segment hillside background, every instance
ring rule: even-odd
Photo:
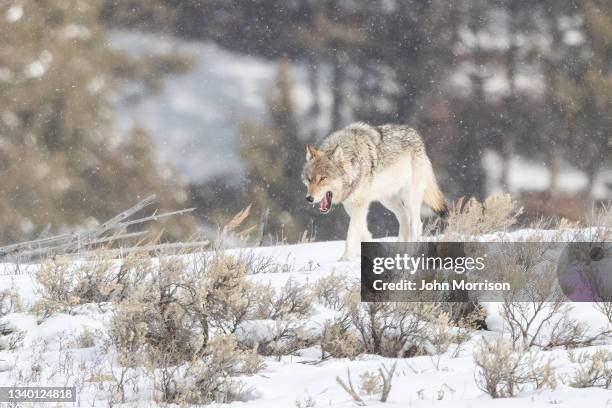
[[[588,216],[594,206],[608,203],[612,196],[612,5],[607,0],[405,1],[292,0],[226,1],[128,0],[120,1],[8,0],[0,4],[0,240],[5,243],[88,226],[103,221],[152,191],[158,194],[163,208],[197,207],[196,215],[164,226],[165,239],[180,239],[197,233],[211,236],[237,212],[252,202],[251,221],[261,226],[251,239],[260,242],[296,241],[305,235],[318,240],[343,238],[348,218],[341,209],[325,217],[306,205],[299,176],[304,158],[304,146],[353,121],[408,123],[421,131],[449,202],[463,196],[482,198],[494,193],[510,192],[525,209],[525,220],[554,215],[577,220]],[[375,208],[370,220],[375,236],[396,234],[397,225],[383,208]]]

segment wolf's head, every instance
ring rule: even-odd
[[[345,196],[345,191],[343,179],[343,175],[345,174],[342,150],[338,147],[332,151],[321,151],[312,146],[307,146],[306,153],[306,162],[302,174],[302,179],[308,190],[306,196],[306,200],[311,203],[319,202],[320,213],[327,213],[331,208],[333,202],[341,203]]]

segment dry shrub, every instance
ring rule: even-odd
[[[89,303],[98,303],[123,300],[133,292],[138,282],[147,274],[150,267],[150,259],[129,257],[119,260],[115,260],[102,254],[91,261],[77,262],[64,257],[59,257],[51,259],[42,264],[36,274],[37,286],[40,299],[33,307],[33,311],[45,318],[57,312],[69,312],[74,306]]]
[[[483,340],[477,344],[474,354],[474,361],[477,367],[476,376],[476,383],[479,388],[494,398],[504,398],[513,397],[524,390],[529,386],[535,389],[549,388],[554,389],[557,385],[553,367],[550,360],[546,361],[536,352],[528,352],[521,349],[515,350],[511,342],[500,337],[495,340]]]
[[[74,346],[77,348],[90,348],[96,346],[96,338],[102,337],[102,333],[100,329],[93,330],[89,328],[85,328],[79,335],[75,337]]]
[[[463,198],[456,203],[451,210],[447,219],[448,223],[447,227],[444,233],[447,238],[459,235],[477,235],[507,230],[510,227],[516,224],[518,216],[522,213],[522,208],[517,208],[515,203],[509,194],[488,197],[482,204],[474,198],[470,198],[466,203]]]
[[[263,358],[259,354],[257,344],[255,346],[249,349],[244,349],[241,358],[242,362],[241,373],[247,375],[253,375],[259,372],[264,369],[266,365]]]
[[[259,319],[281,320],[288,317],[305,318],[310,316],[313,297],[312,293],[307,285],[302,285],[294,279],[290,278],[281,289],[275,290],[269,285],[259,288],[258,293],[259,297],[256,302],[257,308],[254,313],[254,318]]]
[[[160,258],[158,262],[154,262],[148,273],[133,294],[116,306],[111,327],[111,339],[117,350],[118,360],[123,367],[145,367],[153,380],[161,401],[196,404],[216,401],[227,402],[240,397],[239,384],[230,378],[239,373],[252,374],[263,366],[262,361],[253,350],[239,350],[231,333],[260,307],[255,301],[262,293],[246,280],[246,266],[236,258],[217,252],[212,253]]]
[[[454,328],[451,325],[451,321],[450,314],[446,312],[442,312],[432,320],[430,327],[430,349],[432,356],[431,358],[435,368],[438,370],[440,365],[442,354],[448,351],[455,338]]]
[[[254,306],[254,297],[251,289],[253,285],[246,280],[246,272],[247,266],[237,258],[225,255],[217,252],[214,256],[202,255],[196,255],[195,263],[196,267],[192,277],[188,278],[184,285],[186,290],[185,296],[192,309],[191,312],[201,323],[205,327],[217,329],[226,334],[234,333],[237,327],[249,314]]]
[[[10,332],[3,336],[0,336],[0,351],[5,349],[11,351],[15,351],[23,346],[23,342],[25,338],[26,333],[23,331],[13,330]]]
[[[256,342],[259,354],[280,357],[294,352],[309,345],[312,341],[312,337],[304,327],[312,312],[311,307],[313,296],[307,284],[301,284],[293,279],[289,279],[283,287],[277,290],[270,285],[257,285],[252,287],[250,295],[254,298],[253,305],[253,312],[248,316],[252,320],[256,320],[255,324],[241,327],[240,345],[247,347],[254,347]],[[257,335],[250,330],[264,332],[264,335]]]
[[[77,292],[78,282],[78,269],[66,258],[59,257],[45,262],[36,273],[36,277],[40,299],[34,304],[33,309],[35,313],[40,314],[44,317],[48,317],[53,313],[66,310],[80,303],[81,301],[80,293]]]
[[[441,313],[441,304],[432,302],[423,303],[413,302],[396,303],[388,302],[360,302],[359,287],[351,289],[345,298],[343,308],[347,317],[359,334],[363,347],[366,352],[389,357],[410,356],[421,354],[425,354],[425,347],[430,340],[429,324],[431,319]]]
[[[314,341],[314,337],[309,331],[305,329],[305,320],[296,318],[295,316],[290,316],[277,320],[262,320],[251,322],[252,324],[241,327],[241,330],[237,332],[240,346],[245,347],[255,348],[259,354],[267,356],[274,356],[280,361],[281,357],[292,354],[298,350],[310,346]]]
[[[365,395],[375,395],[381,393],[383,387],[382,380],[379,373],[371,371],[364,371],[360,376],[360,384],[359,386],[360,394]]]
[[[311,396],[307,396],[302,399],[296,399],[294,403],[294,405],[298,408],[311,408],[316,407],[316,400]]]
[[[463,346],[472,338],[476,331],[481,329],[486,317],[486,311],[480,304],[472,304],[470,307],[471,311],[457,318],[453,319],[452,323],[453,331],[451,343],[455,345],[455,349],[452,353],[452,357],[457,357],[460,353]],[[448,312],[451,317],[453,315],[452,310]]]
[[[367,405],[360,395],[371,395],[380,394],[379,402],[387,402],[392,387],[392,383],[397,367],[397,360],[388,369],[383,363],[376,373],[365,371],[360,377],[360,382],[359,393],[354,387],[352,381],[350,369],[347,367],[347,383],[338,376],[336,377],[336,381],[342,388],[354,401],[359,406],[365,406]]]
[[[330,357],[337,358],[346,358],[353,359],[364,351],[357,332],[351,325],[350,321],[345,318],[341,319],[327,320],[324,325],[320,340],[321,354],[321,359],[324,360]]]
[[[176,389],[173,395],[163,395],[164,402],[175,402],[181,404],[193,404],[226,403],[238,400],[244,400],[247,394],[242,383],[235,378],[243,372],[243,366],[244,352],[238,348],[232,336],[224,336],[213,339],[209,342],[202,356],[187,363],[175,382]]]
[[[571,362],[578,365],[573,374],[570,380],[570,385],[577,388],[598,387],[608,389],[612,389],[612,352],[604,349],[597,349],[594,353],[582,352],[578,354],[570,350],[568,356]]]
[[[598,301],[600,302],[595,302],[595,308],[605,316],[610,324],[612,324],[612,302],[608,302]]]
[[[435,368],[439,370],[441,359],[443,354],[448,352],[450,356],[454,358],[458,356],[464,344],[471,339],[478,328],[484,312],[478,305],[472,312],[462,317],[455,321],[451,318],[451,312],[447,311],[441,312],[436,316],[431,319],[427,327],[424,331],[427,342],[427,351]]]
[[[130,354],[143,347],[150,349],[153,355],[160,355],[171,364],[183,361],[188,361],[201,354],[213,329],[221,333],[229,334],[234,332],[239,324],[247,318],[255,308],[253,287],[246,279],[246,267],[234,258],[220,253],[197,255],[185,258],[169,257],[160,259],[132,296],[119,304],[116,309],[113,321],[113,335],[118,348]]]
[[[578,321],[569,317],[568,313],[571,309],[571,305],[566,303],[567,299],[558,281],[556,265],[551,262],[550,252],[558,247],[557,242],[538,242],[530,241],[520,246],[504,246],[489,256],[487,261],[489,270],[496,272],[495,280],[509,283],[511,288],[502,294],[501,314],[513,344],[526,349],[535,346],[549,349],[558,346],[571,347],[585,343],[585,326]]]
[[[205,347],[208,336],[208,330],[198,322],[188,308],[190,300],[184,292],[190,290],[184,286],[184,275],[185,266],[176,258],[160,260],[157,266],[131,297],[122,302],[116,307],[111,327],[111,336],[117,348],[121,364],[129,366],[147,363],[153,366],[174,365],[193,359]],[[133,360],[139,357],[145,361]]]
[[[0,291],[0,317],[7,315],[7,314],[21,311],[23,307],[20,297],[16,290],[12,288],[7,289]]]
[[[334,310],[339,310],[342,306],[342,299],[349,290],[351,285],[347,276],[333,272],[329,275],[321,278],[315,282],[313,290],[314,295],[320,304],[321,304],[327,308]]]

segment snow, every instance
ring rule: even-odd
[[[53,55],[47,50],[41,52],[38,60],[32,62],[24,67],[24,76],[31,78],[39,78],[43,76],[47,70],[50,64],[53,59]]]
[[[14,23],[18,21],[22,18],[24,13],[23,6],[20,4],[15,4],[10,7],[7,11],[5,15],[6,20],[11,23]]]
[[[397,361],[398,365],[389,401],[383,404],[373,397],[365,397],[368,406],[393,407],[436,407],[468,408],[529,406],[534,407],[574,407],[586,404],[596,407],[605,407],[612,397],[609,391],[597,388],[577,389],[561,382],[556,390],[527,391],[515,398],[503,399],[491,399],[476,386],[472,351],[476,340],[482,336],[492,338],[499,336],[503,327],[499,312],[499,303],[486,304],[488,331],[480,331],[475,338],[464,346],[458,356],[454,358],[447,353],[440,357],[439,364],[430,356],[396,359],[392,359],[371,355],[362,355],[352,361],[347,359],[330,359],[319,363],[320,350],[315,346],[302,350],[296,355],[265,359],[266,368],[254,375],[240,378],[251,391],[249,400],[231,403],[227,407],[284,408],[296,406],[298,401],[315,400],[317,406],[352,407],[356,405],[336,383],[336,376],[345,379],[349,368],[354,383],[358,384],[360,375],[367,371],[377,371],[382,363],[388,367]],[[79,366],[110,370],[109,362],[96,359],[95,348],[83,348],[76,339],[84,332],[103,333],[96,335],[97,341],[103,341],[111,311],[107,304],[77,306],[69,313],[59,313],[41,321],[29,312],[12,313],[0,318],[0,327],[4,325],[24,332],[23,344],[13,351],[0,348],[0,385],[19,384],[18,373],[25,375],[30,372],[34,364],[41,364],[46,375],[56,371],[61,374],[46,377],[44,385],[75,381],[60,369],[68,356]],[[343,251],[344,241],[334,241],[272,247],[237,249],[228,250],[234,254],[251,254],[269,257],[280,266],[275,273],[251,275],[248,279],[280,288],[290,279],[311,283],[332,273],[344,274],[357,280],[360,275],[359,262],[335,262]],[[12,288],[18,292],[24,304],[32,305],[38,297],[34,276],[39,266],[29,265],[0,264],[0,290]],[[274,331],[276,322],[267,320],[245,322],[236,333],[237,338],[247,338],[254,342],[265,340]],[[589,303],[573,304],[571,315],[594,329],[605,326],[605,319]],[[317,334],[325,320],[333,318],[338,313],[316,304],[314,316],[306,323],[306,331],[313,335]],[[567,376],[574,372],[565,350],[555,349],[543,352],[545,357],[554,359],[554,365],[558,372]],[[92,387],[82,386],[79,391],[82,405],[107,406],[106,395]],[[481,240],[517,240],[535,231],[522,230],[511,233],[501,233],[482,236]],[[140,398],[150,398],[151,392],[145,384],[141,384]],[[132,402],[126,406],[147,406],[147,401]],[[553,232],[537,231],[545,238]],[[591,353],[595,347],[583,348]],[[612,350],[612,346],[602,346]]]

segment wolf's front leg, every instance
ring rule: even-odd
[[[346,241],[345,251],[339,261],[350,261],[355,259],[360,249],[360,244],[362,239],[371,239],[371,235],[368,230],[367,223],[367,215],[369,207],[369,203],[349,204],[344,203],[344,207],[350,217],[350,221]]]

